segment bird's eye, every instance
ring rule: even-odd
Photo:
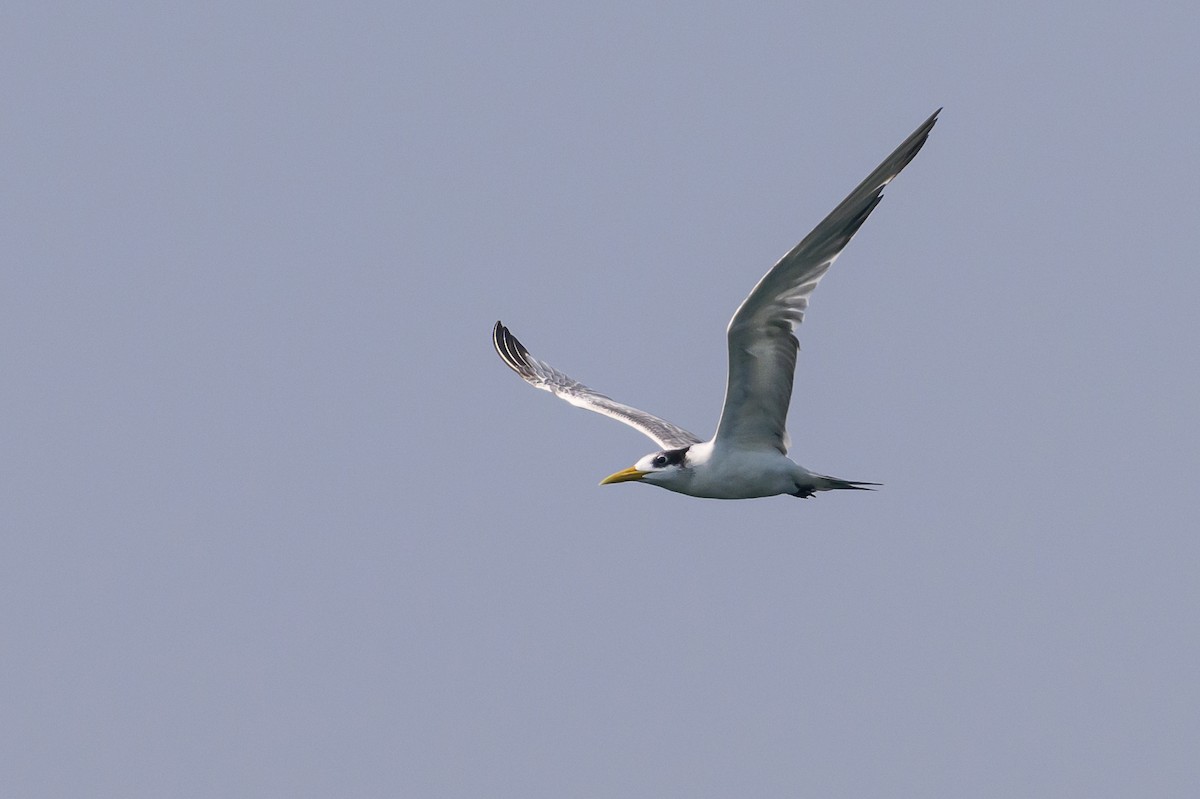
[[[666,456],[662,454],[658,454],[652,461],[652,465],[658,468],[666,467],[668,460]]]

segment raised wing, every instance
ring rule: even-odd
[[[529,384],[552,393],[575,406],[603,414],[633,427],[653,440],[663,449],[675,449],[699,443],[701,439],[687,431],[653,415],[616,401],[591,389],[536,358],[498,320],[494,329],[493,339],[495,347],[502,360]]]
[[[936,121],[940,108],[893,152],[810,233],[784,256],[758,283],[732,317],[728,328],[729,370],[725,403],[713,444],[743,449],[775,449],[786,455],[789,444],[785,423],[792,390],[798,343],[793,331],[802,321],[811,292],[883,196],[882,189],[917,155]]]

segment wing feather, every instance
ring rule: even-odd
[[[940,108],[894,151],[818,225],[759,281],[731,318],[728,329],[729,369],[725,401],[714,444],[747,449],[774,449],[786,454],[789,444],[786,428],[786,417],[791,396],[798,345],[794,332],[803,319],[811,293],[858,229],[881,200],[883,188],[918,154],[936,121]]]
[[[549,391],[575,406],[599,413],[622,422],[640,431],[665,449],[674,449],[701,442],[697,436],[656,416],[616,401],[589,388],[533,356],[499,320],[494,327],[493,341],[497,352],[506,365],[534,387]]]

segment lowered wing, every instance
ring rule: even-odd
[[[502,360],[529,384],[550,392],[576,406],[602,414],[622,422],[640,431],[665,449],[681,448],[702,441],[697,436],[658,417],[614,400],[591,389],[532,356],[499,320],[494,327],[493,339],[495,347]]]

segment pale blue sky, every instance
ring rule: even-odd
[[[244,4],[9,7],[0,26],[0,233],[6,261],[0,276],[0,505],[0,636],[0,793],[6,796],[857,797],[1184,796],[1200,791],[1200,592],[1199,355],[1200,70],[1193,41],[1200,15],[1190,4],[963,4],[919,1],[902,6],[555,4]],[[884,483],[882,491],[721,503],[597,481],[654,448],[636,432],[527,388],[494,357],[489,330],[499,317],[538,355],[597,388],[707,436],[716,423],[725,379],[724,324],[757,279],[937,106],[946,106],[933,135],[817,290],[805,322],[791,420],[794,457],[816,471]]]

